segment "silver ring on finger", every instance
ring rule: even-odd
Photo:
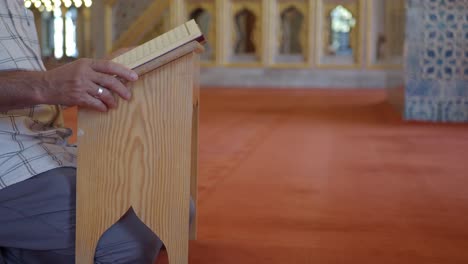
[[[97,90],[96,96],[94,97],[98,98],[102,96],[104,92],[104,89],[106,88],[99,86]]]

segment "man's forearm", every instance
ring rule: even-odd
[[[28,107],[39,104],[44,103],[44,100],[42,95],[46,82],[44,78],[44,72],[24,71],[0,71],[0,111],[5,111],[19,108]]]
[[[109,109],[116,107],[116,100],[114,94],[126,100],[131,99],[131,92],[121,81],[136,81],[138,77],[137,73],[120,64],[111,61],[86,59],[80,59],[75,61],[61,66],[49,71],[8,71],[0,72],[0,111],[28,107],[39,104],[45,104],[71,106],[76,106],[93,109],[98,111],[105,112]]]

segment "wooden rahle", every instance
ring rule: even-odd
[[[117,108],[107,113],[97,113],[80,108],[78,118],[78,164],[77,181],[76,264],[93,264],[97,242],[104,232],[115,223],[132,207],[137,215],[165,244],[171,264],[182,264],[188,262],[188,237],[195,238],[196,232],[195,228],[189,233],[189,200],[191,195],[196,202],[197,157],[198,145],[198,106],[199,54],[203,49],[199,42],[193,41],[135,68],[140,77],[138,81],[129,85],[134,94],[129,102],[119,99]]]

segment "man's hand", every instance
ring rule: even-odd
[[[76,105],[82,107],[90,108],[95,110],[104,112],[111,108],[116,108],[116,101],[113,94],[116,94],[126,100],[131,99],[131,91],[122,83],[128,81],[135,81],[139,78],[135,72],[122,65],[110,61],[104,60],[81,59],[76,61],[43,73],[46,85],[41,90],[42,100],[46,104],[60,104],[70,106]],[[103,92],[100,95],[98,92],[101,87]]]

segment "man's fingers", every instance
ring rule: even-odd
[[[94,76],[91,76],[91,80],[97,84],[102,86],[117,94],[124,99],[128,100],[131,96],[131,93],[129,89],[116,78],[110,75],[102,73],[96,72],[95,71]]]
[[[139,78],[138,77],[137,73],[120,64],[111,61],[105,60],[92,60],[91,63],[91,68],[96,71],[98,72],[116,76],[129,81],[135,81]]]
[[[113,94],[108,90],[104,87],[98,85],[94,83],[91,83],[90,86],[92,90],[89,93],[89,94],[105,103],[108,108],[115,108],[117,105],[116,101]],[[101,93],[98,92],[101,91]]]
[[[102,112],[106,112],[108,111],[108,107],[99,99],[96,98],[89,94],[85,95],[84,94],[83,103],[79,106],[83,107],[98,111]]]

